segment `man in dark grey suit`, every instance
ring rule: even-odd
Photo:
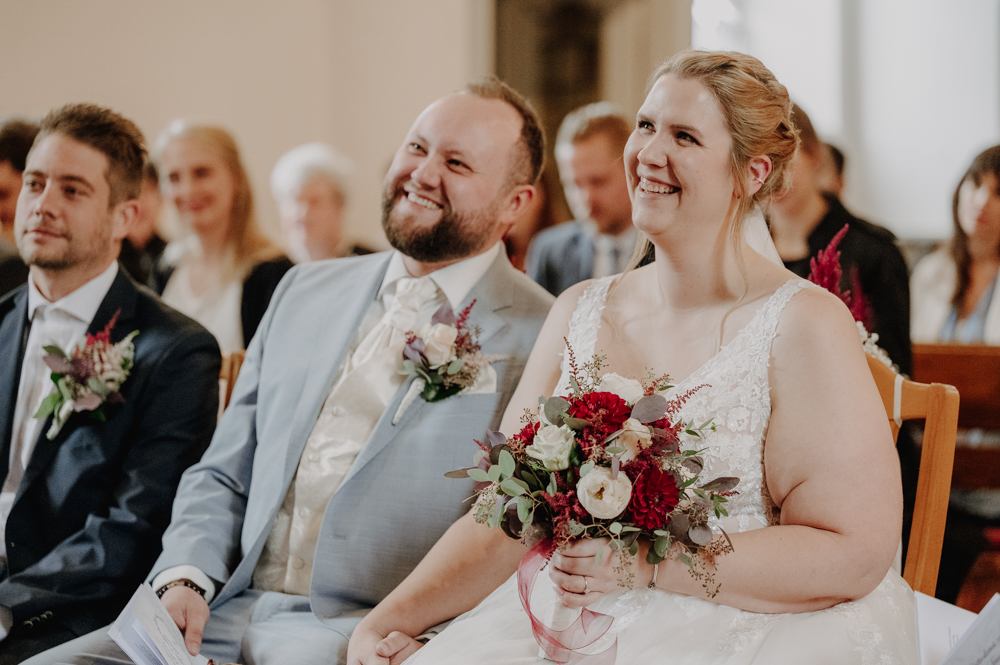
[[[631,221],[631,206],[622,158],[625,145],[631,132],[630,124],[607,101],[583,107],[569,114],[560,127],[556,148],[556,154],[560,175],[571,208],[577,219],[542,231],[531,243],[526,258],[526,273],[551,293],[557,296],[570,286],[585,280],[619,273],[624,270],[636,246],[637,232]]]
[[[88,105],[72,105],[48,114],[28,158],[16,213],[15,233],[20,253],[30,266],[30,281],[0,300],[0,477],[5,478],[0,497],[0,663],[18,663],[36,653],[103,626],[121,610],[158,555],[180,474],[204,453],[214,429],[218,402],[219,349],[212,335],[190,319],[170,309],[121,271],[116,260],[120,243],[136,213],[144,150],[142,135],[134,124],[111,111]],[[54,345],[67,350],[84,337],[104,331],[113,320],[109,342],[117,343],[135,330],[133,366],[118,391],[121,399],[104,403],[101,419],[86,411],[71,412],[60,428],[52,428],[53,416],[36,417],[41,402],[56,390],[45,362],[43,346]]]
[[[250,347],[230,405],[203,460],[184,475],[162,555],[152,570],[153,585],[183,633],[189,650],[220,662],[322,664],[345,660],[348,637],[359,619],[403,580],[450,525],[468,509],[472,481],[444,479],[443,473],[468,465],[487,427],[497,427],[553,298],[508,263],[501,240],[532,200],[543,157],[543,137],[536,117],[521,96],[497,80],[440,99],[420,114],[395,156],[385,180],[383,227],[396,252],[304,263],[290,271],[280,285]],[[425,401],[418,380],[399,374],[406,331],[420,330],[444,304],[456,313],[473,304],[468,321],[480,329],[478,340],[492,360],[466,391],[439,401]],[[130,662],[100,631],[38,657],[34,663],[126,663]]]

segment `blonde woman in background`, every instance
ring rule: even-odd
[[[192,124],[180,119],[171,124],[158,140],[156,154],[164,196],[174,204],[187,235],[169,246],[151,280],[151,286],[160,293],[166,303],[197,320],[215,335],[224,353],[245,349],[252,338],[279,281],[292,264],[280,248],[263,234],[256,219],[252,189],[235,141],[229,133],[218,127]]]

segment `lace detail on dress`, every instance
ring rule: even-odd
[[[577,359],[582,362],[587,361],[594,353],[602,313],[605,306],[608,292],[617,275],[613,275],[594,280],[579,297],[577,306],[570,320],[567,338],[569,348],[572,348]],[[570,392],[568,355],[564,350],[561,365],[562,374],[553,395],[564,395]]]

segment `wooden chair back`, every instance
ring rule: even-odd
[[[238,376],[245,357],[245,351],[238,351],[227,354],[223,354],[219,380],[220,380],[220,414],[224,409],[228,407],[232,394],[234,385]]]
[[[902,420],[921,419],[925,421],[925,427],[912,525],[903,575],[911,588],[931,596],[935,594],[949,500],[959,409],[959,392],[952,386],[938,383],[926,384],[905,380],[878,360],[869,355],[868,360],[895,438]]]
[[[1000,430],[1000,346],[953,344],[913,344],[913,380],[925,383],[938,382],[955,386],[961,395],[958,423],[959,427],[973,429]],[[1000,448],[959,446],[956,450],[952,483],[953,487],[969,489],[980,488],[1000,488]]]

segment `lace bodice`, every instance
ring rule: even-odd
[[[731,498],[727,507],[730,517],[721,521],[722,528],[732,531],[743,531],[777,523],[778,511],[767,492],[763,463],[764,442],[771,411],[768,371],[771,345],[781,311],[793,295],[811,283],[801,279],[792,279],[775,291],[741,331],[712,358],[673,388],[667,396],[703,385],[680,410],[680,419],[702,422],[712,418],[717,428],[703,439],[689,442],[689,447],[705,448],[703,477],[707,479],[724,476],[740,477],[739,494]],[[602,313],[613,276],[596,280],[584,291],[570,320],[567,340],[579,361],[585,361],[594,354]],[[569,373],[568,360],[564,353],[561,376],[555,395],[569,392]]]

